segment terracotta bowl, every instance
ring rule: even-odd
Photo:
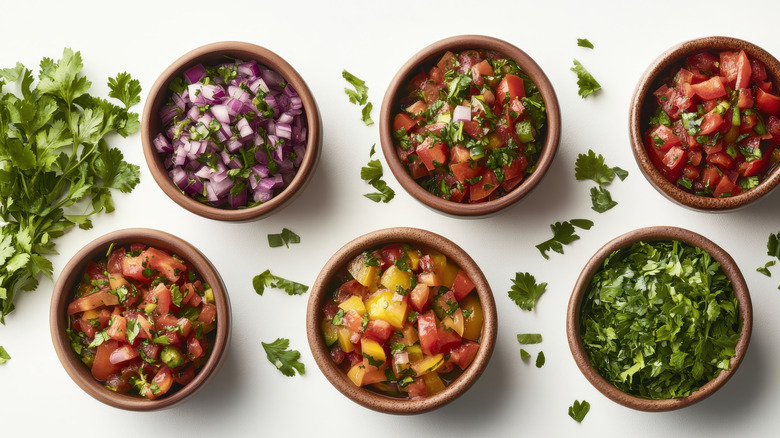
[[[710,240],[689,230],[673,227],[659,226],[638,229],[615,238],[602,247],[586,264],[575,285],[568,305],[567,316],[567,337],[572,354],[580,370],[596,389],[615,402],[633,409],[644,411],[668,411],[688,406],[711,395],[725,384],[736,372],[744,357],[751,337],[753,318],[751,298],[745,281],[736,263],[727,252]],[[614,251],[629,247],[637,241],[669,241],[677,240],[703,249],[710,253],[715,260],[719,262],[723,271],[731,282],[735,296],[739,301],[738,313],[742,323],[742,330],[735,349],[737,353],[731,358],[729,370],[722,371],[714,378],[686,397],[656,400],[637,397],[619,390],[602,377],[591,364],[580,334],[581,317],[580,310],[592,277],[601,267],[605,259]]]
[[[318,108],[313,95],[302,78],[294,68],[274,52],[259,46],[243,42],[226,41],[208,44],[197,48],[185,54],[164,70],[150,90],[144,109],[141,122],[141,132],[143,148],[147,164],[156,182],[169,197],[178,204],[191,212],[207,218],[225,221],[248,221],[262,218],[279,210],[288,204],[300,194],[313,176],[321,151],[321,120]],[[308,136],[305,155],[294,178],[284,190],[267,202],[248,208],[238,209],[220,208],[202,203],[181,192],[171,180],[160,156],[153,145],[153,140],[163,128],[159,115],[160,110],[171,98],[169,86],[173,79],[181,76],[185,70],[200,63],[206,66],[215,65],[236,59],[247,61],[254,60],[283,76],[295,89],[301,97],[308,125]]]
[[[94,398],[110,406],[131,411],[152,411],[170,407],[189,399],[202,389],[216,374],[223,362],[230,341],[231,319],[231,307],[227,291],[219,274],[207,258],[194,247],[180,238],[161,231],[148,229],[124,229],[109,233],[92,241],[76,253],[63,269],[55,283],[50,309],[50,327],[52,339],[56,352],[64,368],[77,385]],[[217,311],[216,337],[213,342],[213,348],[205,364],[200,368],[191,382],[184,386],[157,399],[153,400],[127,394],[121,394],[108,389],[93,377],[90,370],[72,350],[66,331],[69,326],[67,311],[68,304],[73,299],[76,287],[83,277],[87,262],[105,257],[109,247],[112,243],[118,246],[134,243],[142,243],[177,255],[191,264],[204,281],[212,287]]]
[[[460,217],[473,217],[493,214],[513,204],[528,194],[542,179],[552,162],[557,150],[560,138],[561,118],[556,93],[548,78],[536,62],[522,50],[503,40],[481,35],[463,35],[447,38],[429,45],[413,56],[400,69],[390,83],[383,100],[379,122],[381,144],[386,161],[395,177],[406,191],[417,200],[432,209],[451,216]],[[481,49],[492,50],[516,61],[523,70],[539,88],[547,109],[547,123],[545,128],[543,145],[537,169],[516,187],[504,196],[487,202],[471,204],[454,202],[440,198],[428,192],[411,177],[397,156],[392,132],[393,118],[400,108],[399,100],[403,97],[403,88],[410,78],[424,69],[428,69],[436,63],[446,51],[458,52],[468,49]]]
[[[629,132],[635,158],[643,174],[653,187],[667,198],[683,206],[700,211],[715,212],[729,211],[743,207],[761,198],[776,187],[780,179],[780,168],[773,168],[762,182],[756,187],[739,195],[722,198],[705,197],[687,192],[668,181],[654,165],[645,149],[643,138],[645,132],[650,127],[649,122],[657,103],[652,93],[675,74],[687,56],[704,51],[720,52],[725,50],[732,51],[744,50],[747,54],[765,65],[767,74],[774,84],[780,83],[780,61],[763,49],[749,42],[734,38],[716,36],[696,39],[676,45],[659,56],[648,68],[639,81],[631,102],[629,117]]]
[[[310,292],[306,317],[308,341],[317,365],[334,387],[348,398],[365,407],[381,412],[393,414],[418,414],[438,408],[452,401],[467,391],[476,381],[486,368],[495,346],[497,330],[497,315],[493,295],[485,276],[471,257],[453,242],[437,234],[421,229],[397,227],[375,231],[359,237],[348,243],[334,254],[320,272]],[[477,294],[483,309],[483,324],[479,349],[472,363],[442,391],[428,397],[413,400],[389,397],[363,387],[357,387],[332,360],[321,331],[322,309],[327,300],[331,299],[338,282],[336,278],[353,258],[366,250],[377,248],[389,243],[407,243],[436,250],[445,255],[467,273],[477,288],[471,294]]]

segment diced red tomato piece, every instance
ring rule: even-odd
[[[364,298],[368,295],[369,290],[368,287],[363,285],[356,280],[353,279],[341,285],[340,289],[346,292],[351,295],[355,295]]]
[[[698,135],[709,135],[714,133],[720,129],[724,122],[722,115],[716,112],[709,112],[704,115],[704,119],[701,125],[701,130]]]
[[[664,125],[658,125],[650,134],[656,147],[657,147],[663,151],[665,151],[672,147],[681,144],[680,138],[676,135],[672,129]]]
[[[755,97],[756,105],[759,110],[776,116],[780,115],[780,97],[774,95],[766,92],[761,89],[758,89]]]
[[[724,151],[716,153],[707,155],[705,159],[709,164],[716,165],[722,169],[729,169],[733,167],[734,163],[734,159]]]
[[[692,89],[694,93],[704,100],[710,100],[719,98],[727,95],[727,91],[720,77],[713,77],[701,83],[692,85]]]
[[[496,96],[498,104],[502,104],[516,98],[520,98],[525,97],[525,92],[523,79],[515,75],[507,74],[498,85],[496,89]]]
[[[108,361],[115,365],[119,365],[124,363],[139,356],[139,353],[129,344],[123,344],[122,346],[112,351]]]
[[[475,357],[480,345],[475,342],[471,341],[466,341],[460,346],[450,351],[450,360],[463,370],[465,370]]]
[[[692,181],[696,179],[700,176],[701,172],[699,166],[690,164],[685,166],[683,170],[683,177],[687,178],[688,180]]]
[[[452,286],[452,290],[454,294],[455,299],[459,301],[466,297],[471,291],[475,289],[475,285],[471,280],[464,270],[459,270],[454,279]]]
[[[351,309],[346,312],[343,318],[343,324],[353,332],[358,333],[363,333],[363,318],[355,309]]]
[[[721,172],[717,167],[708,165],[704,169],[702,172],[701,178],[703,186],[707,189],[714,190],[714,189],[720,180],[721,176]]]
[[[462,339],[460,335],[453,330],[446,328],[442,325],[440,325],[437,330],[439,342],[439,353],[445,354],[449,354],[452,349],[457,347],[461,345]]]
[[[683,168],[684,168],[687,160],[687,155],[684,150],[677,146],[675,146],[668,150],[664,156],[662,172],[670,182],[675,182],[681,176]]]
[[[393,128],[394,132],[398,131],[402,129],[406,132],[410,131],[417,125],[414,121],[408,114],[404,113],[397,113],[394,119]]]
[[[198,320],[199,321],[205,324],[209,324],[214,322],[216,318],[216,305],[207,303],[202,303],[201,310]]]
[[[427,388],[423,379],[418,377],[419,378],[415,378],[413,382],[408,384],[405,389],[408,392],[410,399],[416,399],[423,398],[428,396]]]
[[[752,92],[749,88],[742,88],[738,90],[739,95],[738,100],[738,108],[742,110],[743,109],[751,108],[754,102]]]
[[[69,315],[94,309],[104,306],[114,306],[119,304],[119,300],[117,296],[108,292],[108,290],[102,290],[79,298],[68,304],[67,313]]]
[[[97,347],[91,371],[94,378],[100,381],[104,381],[111,375],[119,373],[121,369],[121,367],[111,362],[110,358],[113,352],[121,346],[120,342],[111,339],[105,341]]]
[[[701,52],[686,58],[686,64],[688,68],[694,76],[694,82],[700,82],[713,75],[719,75],[719,70],[718,65],[719,59],[707,52]]]
[[[127,338],[127,333],[126,326],[127,320],[124,316],[120,315],[116,315],[111,325],[108,329],[106,333],[110,338],[119,341],[125,341]]]
[[[741,193],[742,189],[737,185],[727,176],[723,175],[715,188],[713,193],[713,197],[718,198],[728,196],[735,196]]]
[[[447,162],[448,154],[446,143],[438,142],[434,143],[433,138],[429,137],[422,143],[416,149],[417,154],[420,158],[428,171],[432,171],[443,164]]]
[[[741,50],[737,58],[736,67],[737,73],[736,80],[734,88],[739,89],[747,88],[749,85],[751,77],[752,69],[749,59],[744,50]]]
[[[187,355],[190,360],[194,360],[199,358],[204,355],[204,349],[200,341],[196,337],[191,335],[187,341]]]
[[[499,184],[494,172],[486,168],[483,171],[480,175],[481,179],[474,184],[471,185],[471,194],[470,192],[471,201],[479,201],[486,198],[498,188]]]
[[[431,294],[430,293],[430,287],[423,283],[419,282],[412,290],[410,293],[410,303],[415,311],[419,313],[423,313],[428,310],[428,307],[430,303]]]
[[[387,341],[394,331],[394,328],[389,322],[379,319],[368,321],[368,323],[363,337],[374,339],[381,344]]]
[[[419,340],[420,340],[420,346],[424,355],[431,355],[439,353],[439,337],[435,319],[433,312],[429,312],[427,313],[418,315],[417,320]]]

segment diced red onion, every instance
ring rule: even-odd
[[[184,72],[184,76],[187,83],[192,84],[198,82],[206,76],[206,70],[204,66],[199,64],[190,68]]]
[[[170,143],[166,136],[160,133],[153,139],[153,144],[158,153],[169,153],[173,151],[173,148]]]
[[[469,121],[471,120],[471,110],[468,106],[462,105],[457,105],[453,111],[453,116],[452,118],[454,122]]]

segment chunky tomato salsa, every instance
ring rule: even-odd
[[[536,86],[514,60],[503,57],[495,52],[483,50],[469,50],[459,53],[446,52],[436,65],[415,75],[408,83],[398,111],[394,117],[393,129],[397,155],[413,178],[430,193],[455,202],[474,203],[488,201],[503,196],[521,183],[524,178],[535,170],[543,142],[546,117],[544,103]]]
[[[701,52],[688,57],[670,81],[664,84],[653,93],[658,104],[645,137],[645,146],[653,163],[670,182],[687,191],[698,195],[718,198],[738,195],[757,186],[780,159],[780,118],[780,100],[763,64],[742,51],[724,51],[719,53]]]
[[[406,244],[390,244],[379,249],[364,252],[353,259],[339,280],[333,286],[333,297],[324,305],[321,325],[324,339],[330,350],[332,360],[342,368],[356,385],[367,387],[389,396],[414,399],[429,396],[441,391],[472,362],[479,348],[483,321],[482,308],[473,283],[467,274],[442,253]]]
[[[84,275],[67,310],[70,321],[68,334],[73,350],[90,369],[95,379],[104,382],[108,389],[122,393],[134,393],[149,399],[161,397],[176,387],[189,383],[207,359],[216,323],[216,309],[213,292],[187,262],[162,250],[140,244],[133,244],[126,248],[112,248],[107,258],[88,262]]]

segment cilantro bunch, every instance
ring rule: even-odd
[[[52,264],[46,257],[56,253],[54,239],[76,224],[83,229],[92,228],[90,217],[103,211],[112,212],[114,207],[111,190],[129,193],[139,183],[139,167],[125,162],[120,151],[109,146],[105,138],[114,132],[124,137],[137,131],[140,125],[137,114],[128,110],[140,101],[141,84],[124,72],[108,80],[109,96],[121,102],[122,107],[88,93],[92,83],[81,74],[83,65],[80,53],[66,48],[60,61],[45,58],[41,61],[37,85],[32,72],[19,62],[14,68],[0,69],[0,221],[4,222],[0,235],[0,323],[14,308],[14,299],[18,291],[30,291],[36,288],[41,275],[52,277]]]

